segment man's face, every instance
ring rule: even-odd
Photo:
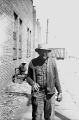
[[[26,71],[26,65],[22,65],[21,67],[21,71],[24,72]]]
[[[47,59],[49,57],[50,51],[45,50],[41,50],[39,53],[40,55],[43,59]]]

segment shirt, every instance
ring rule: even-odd
[[[39,66],[40,65],[36,66],[35,75],[36,73],[36,82],[39,84],[41,88],[45,88],[47,83],[47,60],[46,60],[43,65]]]

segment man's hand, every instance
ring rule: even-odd
[[[38,83],[33,83],[33,87],[32,85],[33,91],[37,91],[38,92],[40,87]]]
[[[58,93],[57,95],[57,99],[55,99],[59,102],[63,101],[62,100],[62,93]]]

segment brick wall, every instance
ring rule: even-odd
[[[18,66],[23,60],[26,60],[28,66],[28,63],[32,56],[33,44],[33,4],[31,0],[0,0],[0,120],[11,120],[11,118],[15,116],[16,112],[16,111],[21,109],[22,103],[27,102],[27,98],[23,96],[10,95],[6,93],[6,91],[10,91],[9,92],[13,90],[15,92],[27,92],[27,88],[28,84],[26,83],[19,84],[17,83],[12,83],[12,76],[14,73],[14,68]],[[17,59],[15,60],[13,60],[13,49],[14,43],[13,39],[14,25],[14,11],[22,21],[22,59],[18,59],[19,45],[19,36],[18,38],[19,31],[17,34]],[[28,27],[31,32],[31,53],[30,57],[27,58],[27,29]],[[20,27],[17,27],[17,31],[19,28]],[[30,91],[30,86],[28,88]]]

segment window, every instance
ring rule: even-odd
[[[27,59],[29,56],[29,28],[27,28]]]
[[[22,57],[22,21],[23,20],[19,19],[19,51],[18,58],[21,59]]]
[[[17,58],[17,39],[18,27],[18,16],[14,11],[14,25],[13,38],[14,43],[13,50],[13,60],[16,60]]]
[[[31,56],[31,30],[30,32],[29,28],[27,28],[27,58]]]
[[[29,58],[31,55],[31,32],[30,30],[29,41]]]

